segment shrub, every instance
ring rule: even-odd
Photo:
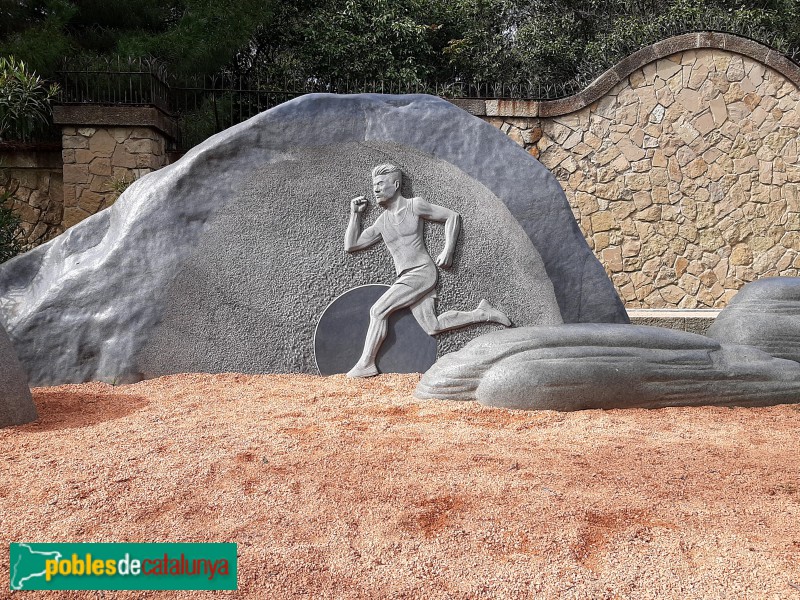
[[[125,190],[136,181],[136,176],[124,175],[122,176],[109,179],[108,184],[111,189],[112,195],[115,201]]]
[[[24,62],[16,60],[12,57],[0,57],[0,139],[16,139],[28,142],[33,135],[48,126],[51,113],[51,104],[58,92],[58,87],[55,83],[49,85],[36,74],[28,70]]]

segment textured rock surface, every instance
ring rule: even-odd
[[[407,192],[461,211],[464,225],[453,269],[440,272],[439,309],[472,308],[484,296],[520,325],[553,324],[565,321],[628,321],[610,281],[586,244],[555,178],[540,164],[489,125],[442,100],[427,96],[344,96],[312,95],[284,104],[209,139],[178,162],[139,179],[112,207],[73,227],[56,240],[0,267],[0,307],[21,359],[35,384],[102,380],[122,382],[169,373],[190,371],[313,372],[313,328],[328,302],[355,285],[392,282],[395,278],[387,251],[380,245],[351,256],[342,248],[350,197],[369,193],[371,166],[391,159],[407,174]],[[444,353],[495,327],[487,325],[440,336],[439,349]],[[433,253],[441,241],[441,226],[431,225],[426,236]],[[371,222],[378,212],[373,207],[366,221]]]
[[[635,54],[599,79],[610,81],[602,97],[581,93],[570,98],[547,102],[505,99],[455,100],[460,106],[479,114],[552,169],[564,190],[586,238],[629,308],[722,308],[745,283],[769,276],[797,276],[800,272],[800,161],[796,134],[800,123],[800,77],[794,64],[755,42],[722,34],[679,35]],[[147,140],[148,133],[130,129],[64,128],[65,184],[62,195],[59,175],[49,178],[39,169],[11,175],[20,185],[14,205],[31,243],[50,239],[64,224],[71,224],[111,202],[108,172],[109,159],[114,179],[128,178],[165,163],[163,144]],[[109,155],[108,132],[121,148]],[[8,166],[15,166],[19,152],[4,157]]]
[[[759,406],[800,401],[800,364],[775,358],[753,348],[735,345],[724,345],[700,335],[645,326],[604,324],[573,324],[554,327],[521,328],[491,333],[474,340],[462,349],[441,359],[423,376],[415,393],[417,397],[477,401],[485,405],[526,409],[575,410],[598,408],[656,407],[698,405],[726,405]]]
[[[37,416],[26,377],[18,360],[13,346],[2,326],[0,326],[0,427],[23,424],[35,420]]]
[[[778,277],[764,279],[746,285],[721,312],[708,330],[707,335],[723,343],[744,344],[753,346],[773,356],[800,362],[800,278],[791,278]]]

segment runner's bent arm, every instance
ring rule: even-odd
[[[445,242],[443,250],[436,260],[436,265],[446,268],[451,266],[452,260],[460,230],[460,217],[459,213],[447,208],[438,205],[432,204],[420,198],[414,198],[414,209],[420,217],[430,220],[445,223]]]
[[[351,209],[349,223],[345,235],[344,243],[346,252],[354,252],[368,247],[377,242],[381,237],[379,232],[373,225],[360,232],[360,222],[361,214],[366,203],[361,196],[351,200]]]

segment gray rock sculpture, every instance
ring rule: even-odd
[[[609,279],[585,242],[558,182],[545,168],[495,128],[443,100],[429,96],[309,95],[278,106],[215,136],[188,152],[179,162],[138,179],[109,209],[90,217],[52,241],[0,266],[0,315],[33,385],[101,380],[122,383],[178,372],[314,372],[313,329],[326,306],[343,292],[358,285],[391,283],[396,277],[383,248],[376,246],[349,256],[340,241],[347,222],[347,198],[368,194],[369,178],[352,176],[389,161],[405,173],[402,194],[452,208],[463,216],[463,228],[450,271],[439,273],[439,311],[474,305],[487,297],[517,325],[552,325],[567,321],[627,321],[627,315]],[[483,324],[438,335],[438,353],[449,352],[498,325]],[[427,248],[443,247],[441,227],[428,227],[425,232]],[[367,207],[364,218],[374,220],[374,207]]]
[[[388,318],[394,311],[408,307],[424,331],[431,336],[481,322],[493,322],[508,326],[512,325],[507,316],[482,299],[474,311],[451,310],[437,316],[435,309],[436,287],[438,276],[436,267],[449,268],[452,264],[460,227],[460,215],[455,211],[426,201],[420,197],[405,198],[401,193],[402,171],[396,166],[388,163],[375,167],[372,171],[373,192],[376,201],[383,209],[374,224],[362,230],[361,215],[367,203],[363,195],[351,200],[349,222],[345,236],[345,251],[352,252],[365,249],[382,239],[391,254],[398,278],[370,309],[370,321],[361,355],[355,366],[346,373],[350,377],[370,377],[378,374],[376,359],[380,347],[388,333]],[[445,233],[444,248],[434,263],[425,245],[423,230],[425,220],[444,223]]]
[[[723,343],[744,344],[755,347],[773,356],[800,362],[800,278],[786,277],[775,277],[762,279],[745,285],[719,314],[707,331],[706,335]]]
[[[484,405],[521,409],[571,410],[702,405],[760,406],[800,401],[800,364],[772,357],[754,348],[720,343],[696,334],[645,326],[606,324],[569,324],[560,326],[520,328],[494,332],[475,339],[460,350],[441,358],[422,378],[415,392],[415,397],[460,400],[475,400]]]
[[[24,424],[37,419],[38,417],[28,384],[27,379],[17,358],[14,348],[4,328],[0,325],[0,427]]]

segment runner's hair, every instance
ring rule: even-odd
[[[395,165],[389,163],[385,163],[377,166],[373,168],[372,173],[373,178],[380,175],[384,175],[397,173],[398,180],[402,180],[402,172],[400,168]]]

